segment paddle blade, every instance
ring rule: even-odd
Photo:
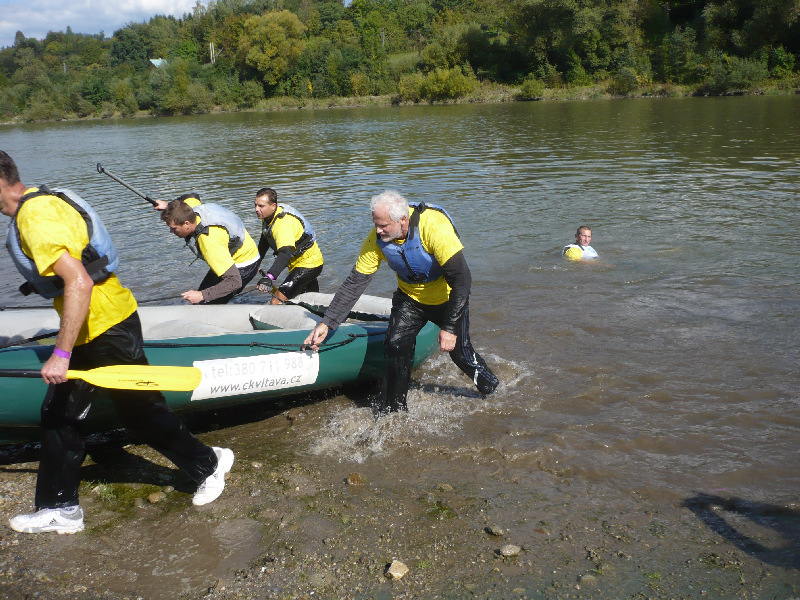
[[[192,391],[198,386],[202,378],[202,373],[199,368],[151,365],[117,365],[96,368],[88,371],[81,371],[67,370],[67,379],[81,379],[95,386],[115,389],[138,390],[185,391]]]

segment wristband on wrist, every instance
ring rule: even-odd
[[[266,273],[266,277],[267,277],[272,281],[276,280],[275,279],[275,277],[270,273]]]
[[[69,359],[71,356],[71,352],[68,352],[61,349],[57,347],[54,347],[53,354],[61,358]]]

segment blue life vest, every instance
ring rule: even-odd
[[[271,248],[276,255],[278,250],[272,230],[279,219],[289,215],[299,220],[303,226],[304,232],[302,236],[295,242],[295,249],[291,257],[298,257],[312,247],[316,240],[316,235],[312,226],[302,214],[291,206],[284,204],[278,205],[283,209],[280,214],[274,215],[269,224],[265,218],[262,225],[262,233],[265,237],[270,248]]]
[[[411,284],[429,283],[443,276],[442,268],[432,255],[423,248],[418,227],[421,213],[429,209],[436,210],[444,214],[453,225],[452,219],[441,206],[422,203],[408,203],[413,210],[410,217],[406,241],[402,244],[398,244],[393,241],[383,242],[378,235],[376,242],[384,255],[388,264],[401,280]],[[453,224],[454,231],[458,234]]]
[[[211,226],[223,227],[229,235],[228,249],[232,257],[243,245],[246,237],[246,230],[242,221],[236,214],[224,207],[214,204],[203,204],[193,207],[194,212],[202,219],[192,235],[186,238],[186,245],[199,257],[203,257],[197,245],[197,238],[203,234],[207,234]],[[193,240],[195,244],[193,247],[189,242]]]
[[[85,221],[90,242],[82,251],[81,261],[92,280],[97,283],[107,279],[119,266],[118,254],[109,234],[95,210],[84,200],[72,191],[65,189],[51,190],[42,184],[36,191],[24,195],[20,200],[17,213],[24,203],[30,199],[42,196],[53,196],[67,203],[81,215]],[[25,295],[35,292],[46,298],[54,298],[63,294],[64,281],[58,276],[41,276],[33,259],[27,256],[23,251],[15,214],[9,226],[6,246],[19,272],[25,277],[26,281],[19,289]]]

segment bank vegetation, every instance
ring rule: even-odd
[[[179,17],[155,15],[146,22],[128,24],[110,36],[51,31],[42,41],[17,33],[13,46],[0,49],[0,121],[15,122],[122,116],[195,114],[208,112],[373,104],[556,99],[609,96],[700,95],[797,92],[800,88],[800,0],[353,0],[346,7],[343,0],[212,0]]]

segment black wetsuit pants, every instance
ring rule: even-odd
[[[393,296],[391,314],[385,342],[386,371],[384,385],[378,410],[382,413],[407,410],[406,400],[415,350],[416,337],[428,320],[441,327],[447,308],[447,304],[433,305],[425,305],[415,301],[400,290],[396,290]],[[449,354],[454,363],[471,379],[482,394],[490,394],[500,382],[488,367],[483,359],[472,347],[469,336],[469,310],[467,305],[463,316],[457,324],[455,333],[457,338],[455,347]]]
[[[313,268],[308,268],[298,267],[291,270],[286,278],[277,289],[288,299],[291,299],[302,293],[309,292],[319,292],[318,276],[322,273],[323,266],[321,265]]]
[[[65,507],[77,504],[80,479],[79,471],[86,454],[85,443],[81,433],[81,426],[89,411],[97,388],[81,380],[70,380],[66,383],[49,386],[41,409],[42,427],[42,442],[35,501],[36,509]],[[109,394],[114,407],[128,430],[140,440],[163,454],[198,484],[213,473],[217,465],[217,459],[213,449],[199,441],[165,403],[164,395],[157,391],[109,390]],[[134,312],[131,316],[111,328],[90,342],[74,348],[69,367],[76,370],[86,370],[102,366],[125,364],[148,364],[143,351],[142,331],[138,313]]]

